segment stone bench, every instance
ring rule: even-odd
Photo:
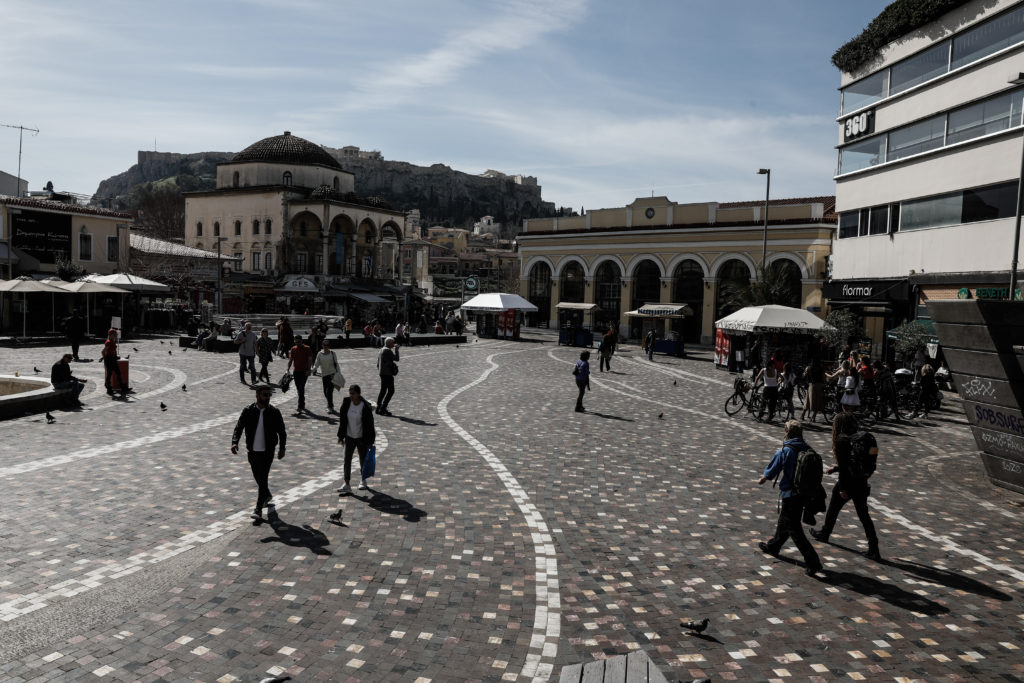
[[[577,664],[564,667],[560,672],[559,683],[669,683],[667,679],[643,651],[637,650],[628,654],[597,660],[584,664]]]

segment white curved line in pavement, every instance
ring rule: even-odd
[[[532,636],[521,675],[538,682],[548,681],[554,668],[560,634],[560,599],[557,554],[551,533],[538,508],[530,501],[527,493],[499,458],[452,419],[447,409],[448,404],[458,395],[484,382],[491,373],[499,367],[492,359],[498,354],[490,354],[485,360],[491,365],[480,377],[447,395],[437,406],[439,414],[448,427],[471,446],[494,471],[518,507],[532,532],[530,536],[534,548],[536,572],[535,586],[536,604]],[[534,349],[525,349],[507,353],[519,353]]]

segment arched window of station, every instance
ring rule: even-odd
[[[618,264],[612,261],[605,261],[598,268],[594,276],[595,297],[594,302],[598,307],[595,317],[597,328],[606,330],[610,324],[616,324],[620,321],[621,297],[621,272]]]
[[[239,183],[240,175],[238,171],[234,171],[232,175],[232,187],[235,188],[239,187]]]
[[[377,229],[375,223],[367,217],[357,227],[354,249],[356,258],[354,276],[371,278],[379,265],[376,261],[375,244]]]
[[[203,226],[202,222],[197,222],[196,227],[196,237],[202,237],[203,235]]]
[[[750,283],[751,274],[747,264],[738,259],[732,259],[722,264],[718,271],[718,282],[715,320],[719,319],[734,312],[742,307],[735,300],[735,294]]]
[[[672,326],[674,331],[681,334],[685,343],[697,343],[701,342],[702,319],[704,296],[704,271],[699,263],[691,259],[685,259],[677,265],[673,274],[673,291],[672,302],[688,304],[693,311],[693,315],[681,320],[673,320]]]
[[[525,314],[532,324],[542,324],[547,325],[551,318],[550,313],[551,284],[552,272],[547,263],[542,261],[534,264],[531,268],[529,275],[528,300],[538,308],[538,312]]]
[[[658,303],[661,299],[661,270],[654,261],[647,259],[638,264],[634,270],[631,307],[635,310],[647,303]]]
[[[252,222],[252,234],[257,236],[260,232],[260,223],[258,219],[254,219]]]
[[[768,265],[768,277],[772,287],[774,303],[797,308],[802,308],[802,274],[798,265],[787,258],[780,258]]]
[[[560,302],[567,302],[582,303],[584,299],[585,284],[584,271],[582,266],[579,262],[573,261],[563,267],[562,271],[560,287]]]

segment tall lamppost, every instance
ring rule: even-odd
[[[766,194],[764,210],[763,239],[761,266],[762,272],[765,268],[768,228],[768,212],[770,188],[770,181],[771,169],[762,168],[757,171],[757,174],[766,175]]]
[[[1009,300],[1014,302],[1018,281],[1017,275],[1018,265],[1018,253],[1020,245],[1020,239],[1022,215],[1024,208],[1024,134],[1022,134],[1021,172],[1018,178],[1018,190],[1017,195],[1014,240],[1011,258],[1011,267],[1009,293]],[[1024,84],[1024,71],[1009,79],[1008,83],[1019,85]]]

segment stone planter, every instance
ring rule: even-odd
[[[1024,416],[1021,411],[1024,401],[1024,302],[980,300],[928,301],[928,308],[951,371],[957,378],[957,384],[964,408],[989,478],[996,485],[1024,494]]]

